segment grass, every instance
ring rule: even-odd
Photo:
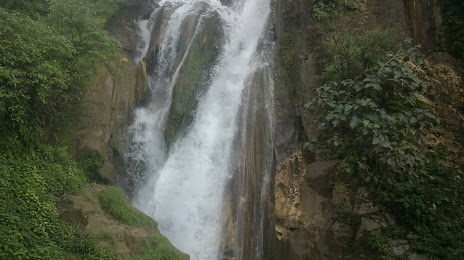
[[[110,187],[98,194],[98,198],[102,208],[113,216],[117,219],[131,226],[135,227],[156,228],[155,222],[147,216],[137,211],[131,207],[128,201],[117,187]]]
[[[167,241],[167,240],[159,236],[149,238],[144,241],[144,246],[142,250],[142,255],[135,256],[130,259],[132,260],[176,260],[180,258],[175,254],[171,245]]]

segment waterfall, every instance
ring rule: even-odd
[[[266,43],[270,5],[269,0],[244,0],[225,7],[217,0],[163,0],[148,20],[140,22],[141,43],[135,62],[142,60],[145,54],[152,56],[149,84],[151,95],[149,104],[136,110],[134,114],[134,122],[128,130],[128,148],[125,155],[128,174],[133,179],[135,191],[132,201],[135,206],[156,220],[160,231],[180,250],[189,254],[192,259],[218,259],[224,256],[226,248],[232,248],[234,258],[245,259],[252,254],[255,259],[262,258],[264,200],[269,182],[272,130],[272,84],[269,61],[269,47]],[[202,29],[203,22],[212,12],[219,16],[224,33],[222,46],[212,68],[208,70],[208,80],[203,80],[205,88],[197,93],[191,120],[168,146],[165,139],[166,122],[170,112],[174,89],[189,54],[192,43]],[[245,150],[249,147],[250,138],[257,138],[260,145],[266,146],[260,156],[265,164],[256,175],[257,199],[247,200],[246,188],[242,181],[247,170],[239,169],[248,162]],[[245,239],[241,238],[245,233],[239,231],[246,229],[244,221],[253,225],[251,237],[254,247],[246,250],[255,252],[243,254]],[[162,22],[158,26],[158,47],[150,53],[151,34],[157,20]],[[253,208],[254,221],[245,221],[245,207]],[[254,131],[252,135],[246,133],[254,123],[261,123],[262,132]],[[225,239],[225,225],[233,226],[232,238]],[[256,95],[264,96],[264,101],[259,107]],[[164,15],[163,19],[155,19],[160,15]],[[183,30],[189,26],[194,29]],[[235,213],[231,215],[231,207]]]

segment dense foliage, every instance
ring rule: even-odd
[[[338,29],[330,28],[323,31],[325,35],[322,43],[324,46],[324,55],[320,62],[323,68],[322,75],[323,80],[328,81],[336,81],[353,78],[359,75],[365,70],[377,64],[378,61],[383,59],[388,53],[397,51],[400,46],[399,42],[392,35],[392,31],[379,29],[368,31],[357,30],[355,32],[344,29]]]
[[[112,255],[99,248],[97,242],[90,237],[75,232],[72,227],[60,218],[56,205],[58,194],[78,192],[87,180],[86,172],[94,170],[99,161],[93,157],[82,159],[79,165],[68,157],[66,146],[69,136],[76,121],[79,102],[86,84],[98,66],[106,66],[119,56],[116,42],[107,36],[104,30],[105,22],[122,1],[107,0],[5,0],[0,2],[0,235],[0,259],[64,259],[76,257],[82,259],[108,259]]]
[[[444,44],[446,49],[458,58],[464,61],[464,2],[459,0],[442,0],[442,12],[443,18],[442,33],[444,37]]]
[[[325,142],[323,146],[332,148],[343,160],[346,172],[356,178],[360,178],[366,186],[370,187],[372,195],[381,204],[385,206],[406,229],[414,231],[415,236],[411,240],[412,248],[424,253],[431,257],[441,257],[447,247],[462,252],[464,248],[461,242],[464,238],[463,230],[464,226],[464,186],[458,170],[462,165],[453,161],[451,151],[446,151],[434,135],[438,133],[435,127],[438,121],[426,101],[427,89],[423,68],[424,61],[413,48],[390,55],[388,60],[370,68],[354,79],[350,79],[326,84],[317,91],[317,103],[325,112],[319,123],[317,133],[318,141]]]
[[[41,144],[37,149],[29,149],[25,148],[20,151],[1,151],[0,156],[0,235],[0,259],[63,259],[70,255],[77,255],[92,259],[100,259],[105,257],[105,252],[99,249],[96,243],[87,237],[77,234],[65,223],[59,218],[59,214],[55,205],[56,195],[66,192],[77,192],[85,180],[83,171],[69,158],[65,149]]]
[[[14,5],[8,1],[0,6],[20,8],[24,5],[25,11],[29,13],[38,6],[48,6],[45,15],[33,18],[20,13],[18,9],[14,12],[0,9],[0,116],[0,128],[3,138],[18,138],[27,143],[33,143],[43,141],[63,141],[58,139],[66,137],[72,128],[73,120],[76,116],[75,112],[86,82],[94,72],[96,68],[117,58],[118,50],[116,42],[107,36],[103,28],[105,20],[109,17],[108,10],[114,10],[115,4],[106,3],[107,7],[103,8],[105,1],[98,1],[53,0],[49,1],[35,1]],[[3,140],[1,144],[5,145],[9,141]],[[101,14],[94,10],[105,10]]]
[[[318,89],[314,100],[306,105],[312,114],[319,117],[316,140],[304,144],[308,149],[329,148],[342,160],[344,176],[358,185],[367,186],[371,198],[380,207],[394,216],[398,226],[366,232],[366,247],[388,256],[392,239],[407,239],[413,251],[426,254],[431,259],[441,258],[450,253],[462,257],[464,250],[464,201],[463,162],[459,162],[459,152],[440,136],[439,122],[430,101],[428,88],[433,84],[429,80],[432,75],[425,60],[416,48],[410,48],[411,40],[403,43],[395,38],[399,35],[389,30],[365,29],[362,19],[357,19],[355,1],[345,1],[329,0],[314,1],[313,15],[319,30],[318,47],[323,55],[320,64],[324,85]],[[448,32],[448,48],[458,57],[462,57],[462,28],[461,1],[444,0],[444,5],[450,7],[443,10],[445,19],[443,32]]]

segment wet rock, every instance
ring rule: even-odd
[[[147,76],[145,64],[142,62],[136,68],[128,58],[123,58],[116,66],[118,70],[122,71],[120,75],[116,76],[110,71],[103,67],[98,70],[88,85],[87,91],[83,98],[82,103],[81,116],[71,139],[69,150],[71,155],[78,157],[83,151],[96,151],[103,160],[103,165],[98,171],[101,177],[110,181],[111,183],[116,184],[120,172],[121,158],[119,159],[121,138],[125,128],[132,119],[132,111],[138,103],[140,103],[146,95],[148,87],[147,82]]]
[[[129,56],[133,58],[136,53],[136,50],[140,41],[140,37],[137,23],[141,20],[145,20],[149,19],[150,15],[159,5],[153,1],[147,0],[133,0],[126,3],[111,17],[107,23],[106,28],[112,36],[116,38],[123,50],[127,52]]]
[[[397,239],[399,240],[395,240],[390,243],[390,250],[392,255],[395,256],[401,256],[405,254],[410,248],[409,244],[407,240],[401,240]]]
[[[409,260],[425,260],[428,258],[424,255],[419,254],[415,253],[412,253],[414,254],[410,254],[408,257]]]
[[[365,231],[371,231],[379,229],[383,227],[387,227],[388,225],[386,221],[383,217],[383,216],[376,215],[372,215],[367,217],[362,217],[361,222],[361,224],[359,225],[356,237],[357,239],[361,237]]]
[[[200,26],[200,31],[195,35],[194,31],[200,16],[192,17],[191,21],[187,23],[183,27],[182,35],[186,35],[195,36],[194,40],[186,36],[181,42],[187,43],[192,42],[184,64],[180,64],[183,55],[182,52],[178,55],[178,59],[177,65],[181,66],[178,78],[174,87],[172,101],[165,132],[166,141],[169,145],[173,140],[175,136],[179,136],[183,134],[183,130],[188,127],[193,119],[191,112],[196,105],[196,97],[209,80],[210,72],[214,65],[220,53],[224,33],[219,16],[215,13],[211,13],[208,17],[203,20]],[[188,48],[186,43],[184,49]]]

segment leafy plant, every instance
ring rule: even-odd
[[[397,221],[405,226],[406,230],[412,230],[416,235],[412,240],[412,248],[431,257],[442,257],[447,247],[462,251],[463,228],[464,220],[462,216],[464,209],[461,205],[462,201],[462,171],[457,170],[463,165],[452,161],[452,156],[440,151],[439,146],[434,145],[430,138],[439,133],[436,128],[438,121],[427,102],[427,88],[425,60],[416,52],[416,48],[409,48],[390,55],[387,60],[368,69],[356,78],[326,84],[317,90],[316,102],[324,112],[317,128],[317,140],[315,144],[330,148],[343,159],[346,172],[355,178],[360,178],[368,186],[373,197],[394,215]]]
[[[327,113],[321,122],[317,132],[320,137],[325,136],[327,143],[338,150],[349,153],[346,159],[350,166],[373,174],[380,171],[385,175],[394,175],[412,170],[417,166],[422,165],[424,160],[418,146],[423,140],[425,133],[431,129],[436,122],[436,118],[429,110],[421,97],[428,85],[415,72],[417,67],[425,62],[415,51],[415,47],[405,51],[401,51],[391,56],[390,60],[364,72],[360,77],[327,84],[318,90],[318,102]],[[377,177],[369,174],[368,180]],[[376,165],[370,169],[369,165]]]
[[[68,157],[66,146],[78,115],[79,102],[85,89],[86,84],[98,66],[109,64],[117,58],[119,50],[115,41],[108,37],[103,29],[106,21],[123,1],[119,0],[28,0],[0,1],[0,235],[0,259],[116,259],[114,253],[100,247],[94,238],[75,232],[72,227],[60,218],[55,203],[59,194],[78,192],[86,180],[83,168],[87,171],[96,167],[99,163],[97,158],[90,156],[79,165]]]
[[[332,81],[338,81],[346,79],[354,78],[359,75],[365,70],[375,65],[384,59],[388,53],[395,52],[400,48],[400,43],[393,37],[393,33],[388,30],[383,30],[357,31],[353,32],[347,29],[337,30],[325,32],[321,45],[324,46],[324,55],[320,62],[323,69],[321,76],[325,82]]]
[[[96,242],[88,237],[78,234],[67,224],[62,221],[59,217],[58,211],[55,205],[57,195],[67,192],[75,192],[79,191],[85,179],[83,173],[67,154],[65,148],[56,148],[49,145],[42,145],[35,149],[22,149],[18,152],[12,151],[1,151],[0,156],[0,234],[0,259],[63,259],[71,255],[84,256],[95,259],[101,259],[106,255],[99,248]]]
[[[320,22],[325,21],[334,15],[337,7],[338,5],[338,1],[336,0],[315,0],[314,3],[312,10],[312,14],[315,19]]]
[[[87,150],[82,152],[81,153],[76,160],[80,168],[83,170],[87,177],[88,181],[92,181],[105,184],[109,184],[109,180],[101,176],[98,171],[99,169],[103,164],[103,160],[100,155],[95,151],[91,150]]]

